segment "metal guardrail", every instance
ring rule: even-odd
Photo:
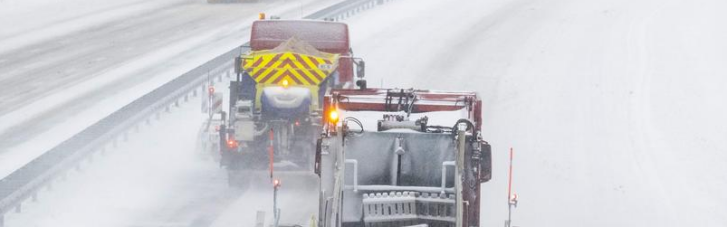
[[[332,19],[337,21],[345,19],[361,11],[366,10],[375,6],[381,4],[392,1],[393,0],[349,0],[347,1],[341,2],[323,10],[321,10],[303,18],[306,19]]]
[[[210,75],[214,80],[233,71],[234,58],[240,53],[241,49],[235,48],[195,68],[134,101],[51,149],[12,173],[0,181],[0,227],[4,226],[4,214],[13,209],[20,213],[22,201],[30,199],[35,200],[38,192],[45,186],[50,187],[55,179],[75,167],[80,166],[81,162],[96,152],[104,150],[108,145],[115,146],[120,141],[127,137],[129,131],[157,116],[163,111],[168,111],[171,106],[176,105],[206,90],[205,84]],[[349,0],[338,3],[303,18],[308,19],[321,19],[342,20],[364,10],[393,0]]]

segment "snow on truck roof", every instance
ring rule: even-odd
[[[345,23],[313,20],[259,20],[252,23],[250,45],[253,51],[271,49],[276,47],[293,37],[306,42],[321,51],[332,53],[345,54],[349,52],[350,43],[349,45],[348,27]]]
[[[362,122],[365,131],[377,131],[377,121],[383,119],[383,115],[392,115],[406,116],[407,114],[404,110],[396,112],[396,108],[406,108],[407,103],[412,104],[408,121],[414,121],[425,116],[429,119],[427,125],[453,127],[459,119],[468,119],[479,129],[481,123],[480,114],[481,103],[475,92],[459,92],[423,90],[379,89],[353,90],[344,90],[334,89],[327,98],[332,100],[326,102],[335,102],[333,109],[337,109],[342,119],[353,117]],[[400,95],[408,96],[410,101],[414,96],[414,103],[402,100],[405,106],[398,105]]]
[[[462,109],[463,110],[445,111],[440,111],[421,113],[413,113],[409,116],[409,120],[416,120],[426,116],[428,119],[428,125],[433,126],[445,126],[449,127],[454,126],[459,119],[468,119],[468,114],[466,110]],[[344,119],[348,117],[352,117],[358,119],[362,124],[364,131],[375,132],[377,131],[377,126],[378,120],[382,120],[383,114],[392,114],[406,116],[406,112],[390,112],[368,111],[351,111],[341,110],[341,119]],[[408,129],[393,129],[386,132],[403,133],[421,133]],[[358,126],[354,124],[349,124],[349,127],[356,128],[351,130],[357,130]]]
[[[449,97],[457,98],[467,96],[477,97],[477,93],[472,91],[450,91],[434,90],[412,89],[408,89],[394,88],[390,89],[378,88],[370,88],[365,90],[341,89],[335,89],[333,93],[349,96],[357,96],[361,97],[366,96],[385,96],[389,93],[400,91],[406,92],[410,92],[418,96],[423,97],[430,97],[437,96],[441,99]]]
[[[342,89],[335,89],[330,93],[334,96],[338,96],[341,101],[339,105],[344,106],[344,109],[364,111],[367,110],[379,110],[389,95],[410,94],[416,97],[416,104],[411,112],[427,112],[449,110],[457,110],[469,106],[473,102],[479,101],[476,92],[458,91],[417,90],[410,89],[406,90],[398,89],[373,89],[358,90]],[[398,97],[391,97],[393,102],[397,102]],[[405,93],[398,93],[400,91]]]

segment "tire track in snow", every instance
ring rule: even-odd
[[[646,176],[643,180],[653,187],[664,204],[669,214],[665,218],[672,220],[670,221],[664,221],[664,223],[678,223],[679,219],[675,219],[680,215],[672,200],[674,194],[667,192],[668,184],[663,183],[663,177],[659,167],[655,160],[661,160],[664,158],[655,153],[656,148],[652,144],[656,140],[652,139],[658,131],[654,129],[651,120],[651,103],[650,99],[652,79],[654,73],[653,64],[653,57],[650,53],[648,39],[648,28],[653,24],[656,17],[668,3],[663,2],[658,6],[653,8],[639,20],[632,23],[629,28],[628,39],[629,50],[635,50],[630,53],[629,57],[634,59],[634,63],[639,63],[637,68],[633,75],[635,75],[635,89],[632,95],[632,100],[630,110],[629,108],[630,128],[629,133],[634,151],[630,153],[633,157],[636,167]]]

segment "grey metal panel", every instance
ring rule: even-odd
[[[442,163],[446,161],[454,161],[456,150],[455,142],[451,134],[431,134],[414,132],[410,133],[382,132],[364,132],[358,134],[352,133],[347,136],[344,147],[344,153],[346,161],[352,159],[358,161],[357,182],[358,186],[365,185],[423,186],[432,187],[441,187]],[[362,201],[366,186],[357,191],[344,189],[343,222],[356,222],[363,218],[363,208]],[[353,185],[354,173],[350,168],[345,171],[346,186]],[[446,177],[448,186],[453,187],[454,170],[448,172]],[[397,184],[393,183],[397,173],[396,169],[398,160],[402,163]],[[400,160],[395,152],[398,148],[397,139],[404,151]]]
[[[449,134],[404,133],[382,132],[365,132],[346,137],[345,149],[345,159],[357,159],[358,163],[358,185],[392,185],[392,181],[395,175],[396,161],[395,151],[397,138],[401,138],[402,147],[405,151],[401,158],[401,174],[398,186],[419,186],[440,187],[441,181],[442,161],[454,161],[456,149],[453,137]],[[353,171],[346,171],[346,179],[352,179]],[[454,176],[452,171],[448,171],[448,178]],[[452,185],[449,179],[448,186]]]

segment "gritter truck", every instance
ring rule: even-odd
[[[229,84],[229,111],[227,123],[220,131],[220,141],[226,146],[220,146],[221,165],[227,168],[229,183],[233,186],[241,186],[251,171],[269,171],[272,178],[274,170],[307,172],[313,168],[315,141],[321,130],[322,103],[324,95],[332,89],[352,89],[357,86],[365,88],[364,71],[364,63],[362,59],[353,57],[349,39],[348,27],[345,23],[311,20],[268,20],[263,19],[253,22],[248,52],[241,54],[235,61],[236,79]],[[356,70],[358,80],[353,77]]]
[[[335,89],[324,97],[323,135],[317,140],[314,171],[320,178],[319,210],[316,225],[321,227],[426,226],[479,226],[480,186],[491,179],[491,149],[489,144],[481,138],[481,111],[482,103],[475,92],[452,92],[406,89]]]

